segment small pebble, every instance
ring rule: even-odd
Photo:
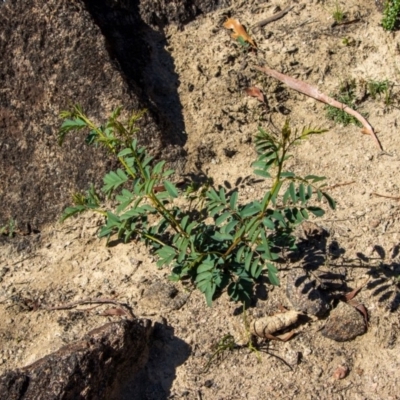
[[[349,369],[347,366],[339,365],[336,369],[333,374],[333,378],[336,380],[340,380],[345,378],[348,375]]]
[[[369,224],[371,228],[377,228],[379,225],[381,221],[380,219],[372,219]]]

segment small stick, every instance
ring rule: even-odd
[[[332,25],[331,24],[331,28],[343,26],[351,24],[360,22],[360,19],[357,18],[349,21],[340,22],[334,21]]]
[[[135,319],[136,318],[131,309],[129,305],[122,303],[116,301],[112,299],[102,298],[94,298],[96,299],[81,300],[56,306],[49,307],[45,307],[45,310],[49,311],[58,310],[62,310],[71,309],[79,305],[90,304],[113,304],[121,307],[125,307],[128,311],[129,316],[133,319]]]
[[[339,187],[350,185],[356,183],[356,181],[350,181],[350,182],[334,184],[334,185],[324,188],[326,190],[331,190],[336,188]]]
[[[274,14],[268,18],[261,21],[257,23],[251,27],[251,30],[254,31],[254,29],[263,27],[268,24],[277,20],[281,18],[289,12],[294,6],[288,6],[283,10],[279,12]]]
[[[342,110],[356,118],[364,127],[362,133],[370,134],[373,138],[380,150],[384,151],[379,141],[372,127],[364,117],[356,111],[344,104],[320,92],[316,87],[312,86],[307,83],[278,72],[278,71],[265,67],[254,66],[254,68],[281,81],[291,88],[310,97],[329,105]]]
[[[400,197],[391,196],[378,194],[379,193],[372,192],[374,193],[370,193],[373,195],[379,197],[391,199],[395,200],[400,201]]]

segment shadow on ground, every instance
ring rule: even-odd
[[[172,327],[156,322],[154,326],[153,336],[151,342],[148,362],[135,376],[133,381],[128,383],[122,388],[121,393],[117,396],[118,400],[165,400],[169,398],[172,384],[176,376],[176,368],[184,363],[189,357],[191,353],[191,347],[185,342],[174,335],[174,330]]]
[[[111,59],[115,61],[120,69],[131,90],[138,95],[140,101],[158,120],[157,122],[164,124],[162,132],[165,138],[170,144],[182,146],[186,143],[185,128],[182,113],[182,107],[177,90],[179,83],[179,77],[175,72],[174,61],[166,49],[167,41],[163,32],[153,29],[141,19],[138,0],[125,1],[123,7],[118,3],[113,3],[105,1],[89,0],[84,0],[87,8],[106,40],[106,45]]]

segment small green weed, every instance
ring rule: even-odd
[[[244,40],[245,39],[241,36],[238,36],[237,41],[242,52],[243,53],[248,53],[251,48],[252,48],[250,43]]]
[[[116,109],[105,124],[98,127],[87,117],[79,106],[75,106],[69,111],[65,111],[60,115],[64,120],[59,132],[59,141],[61,145],[67,133],[79,130],[87,130],[86,143],[103,146],[118,160],[121,167],[104,175],[103,194],[116,202],[116,209],[112,211],[101,205],[100,196],[92,186],[87,193],[74,196],[75,205],[65,209],[62,220],[87,210],[98,212],[106,218],[99,232],[99,237],[115,237],[126,242],[133,240],[142,240],[158,258],[157,267],[171,267],[170,279],[174,281],[188,279],[204,294],[209,306],[217,295],[226,290],[231,299],[248,304],[252,295],[255,282],[265,274],[272,285],[279,285],[277,264],[282,260],[285,250],[295,248],[294,228],[308,218],[310,214],[321,216],[325,213],[321,208],[312,204],[312,200],[321,201],[324,197],[331,208],[335,208],[335,201],[322,190],[324,177],[309,175],[302,177],[284,169],[286,160],[291,157],[289,151],[296,144],[315,134],[322,134],[325,130],[308,127],[300,131],[292,130],[288,120],[278,134],[269,133],[260,128],[255,140],[258,158],[253,164],[255,174],[269,181],[270,187],[261,199],[240,205],[238,189],[228,191],[222,187],[214,187],[210,182],[196,190],[194,186],[187,192],[180,192],[170,179],[175,171],[165,168],[165,161],[155,162],[144,147],[139,146],[135,135],[138,130],[136,123],[142,114],[134,113],[126,123],[119,122],[121,108]]]
[[[335,22],[339,23],[343,22],[343,21],[345,17],[345,13],[341,7],[338,1],[336,1],[335,5],[335,9],[333,12],[332,16]]]
[[[385,7],[383,12],[382,25],[383,28],[388,31],[393,31],[399,28],[400,22],[400,0],[387,0],[385,4]]]
[[[356,84],[354,80],[352,80],[341,85],[339,92],[334,98],[340,102],[355,110],[357,110],[355,90]],[[354,117],[345,112],[345,111],[332,106],[325,106],[326,114],[327,118],[332,120],[339,124],[346,126],[350,124],[354,124],[361,127],[361,123]]]
[[[0,235],[11,237],[9,238],[14,237],[16,229],[17,229],[17,222],[12,218],[10,218],[6,225],[0,227]]]
[[[207,373],[213,361],[217,358],[221,356],[224,352],[228,350],[231,351],[238,347],[234,341],[234,337],[230,334],[227,334],[221,338],[218,343],[214,346],[213,353],[211,354],[207,363],[202,371],[202,373]]]
[[[381,95],[381,94],[386,92],[389,88],[389,80],[379,81],[370,80],[367,84],[368,84],[368,91],[372,98],[376,100],[377,95]]]
[[[375,100],[379,95],[379,99],[383,95],[384,97],[384,103],[387,107],[388,106],[392,104],[392,91],[393,83],[387,80],[381,81],[377,81],[371,80],[367,82],[367,86],[369,95]]]

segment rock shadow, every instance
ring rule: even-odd
[[[134,375],[133,380],[127,383],[122,387],[115,400],[165,400],[170,398],[170,390],[173,382],[176,377],[176,368],[187,360],[191,353],[191,347],[181,339],[175,336],[173,327],[155,322],[154,327],[148,361],[144,367]]]
[[[122,2],[117,2],[93,0],[84,0],[87,9],[98,26],[106,40],[106,47],[111,59],[114,60],[130,88],[138,97],[141,103],[152,115],[157,122],[164,137],[164,141],[169,144],[183,146],[186,141],[185,127],[182,112],[182,107],[177,90],[179,86],[179,77],[175,70],[174,61],[170,53],[166,50],[167,40],[163,32],[154,29],[143,21],[140,14],[139,6],[140,0],[129,0]]]

